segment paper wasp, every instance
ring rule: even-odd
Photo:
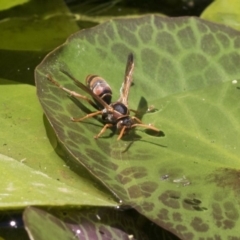
[[[72,118],[72,121],[77,122],[98,115],[102,115],[102,120],[106,123],[101,130],[94,138],[97,138],[103,134],[107,128],[116,127],[120,132],[117,140],[120,140],[125,132],[130,129],[134,127],[141,127],[158,132],[160,131],[158,129],[150,125],[143,124],[141,120],[134,116],[130,116],[130,111],[137,113],[137,111],[128,108],[128,100],[129,90],[131,86],[132,82],[132,78],[134,66],[133,55],[131,52],[128,56],[125,73],[124,81],[120,90],[120,98],[115,102],[111,102],[112,95],[112,91],[110,87],[105,80],[100,77],[96,75],[88,75],[86,78],[86,86],[80,82],[71,75],[67,71],[61,70],[63,73],[73,80],[76,85],[91,96],[95,100],[93,101],[87,97],[61,86],[58,82],[54,80],[50,74],[47,74],[47,78],[55,85],[72,96],[82,99],[86,101],[92,105],[97,111],[91,113],[81,118]]]

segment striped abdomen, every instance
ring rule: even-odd
[[[112,95],[112,91],[110,87],[106,81],[102,78],[97,75],[88,75],[86,78],[86,84],[89,89],[96,95],[103,99],[108,105],[111,103]]]

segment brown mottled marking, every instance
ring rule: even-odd
[[[164,221],[170,221],[171,219],[169,216],[169,210],[164,208],[160,209],[160,210],[158,214],[158,218]]]
[[[181,214],[177,212],[173,212],[172,216],[173,220],[178,222],[182,222],[182,215]]]
[[[171,191],[170,190],[166,191],[159,196],[158,199],[160,201],[167,206],[174,209],[180,209],[181,207],[179,199],[180,197],[180,192],[175,191]]]
[[[155,206],[154,207],[154,203],[150,202],[148,202],[144,201],[142,204],[142,209],[143,207],[144,211],[149,211],[147,212],[153,211]]]
[[[192,220],[191,225],[193,227],[195,231],[200,232],[207,232],[209,229],[209,225],[205,223],[207,222],[203,220],[200,217],[196,217]]]

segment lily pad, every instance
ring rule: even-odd
[[[49,51],[61,43],[65,37],[74,32],[79,30],[78,26],[72,19],[70,12],[63,1],[59,0],[47,1],[43,3],[36,0],[31,0],[24,4],[5,12],[6,13],[1,14],[0,31],[1,31],[0,46],[0,50],[23,51],[38,51],[47,50]],[[14,1],[8,1],[8,3],[14,3]],[[9,41],[9,39],[14,39],[14,41]]]
[[[0,154],[0,168],[2,172],[0,179],[1,181],[0,188],[1,186],[1,192],[0,196],[1,202],[1,209],[17,209],[25,207],[29,205],[47,206],[66,206],[67,203],[69,206],[90,205],[96,205],[97,202],[100,205],[109,205],[109,202],[90,194],[87,192],[80,191],[77,189],[67,185],[49,177],[40,171],[36,171],[28,167],[22,163],[20,163],[13,159],[6,156]]]
[[[239,1],[237,0],[231,0],[227,1],[223,0],[217,0],[212,2],[204,11],[201,15],[201,18],[211,21],[224,24],[235,29],[240,30],[240,8]]]
[[[111,208],[90,208],[65,212],[55,211],[52,213],[47,212],[34,207],[29,207],[25,209],[23,216],[25,227],[32,239],[38,239],[36,240],[47,239],[55,240],[64,239],[89,239],[93,240],[102,239],[145,239],[143,240],[153,239],[158,240],[163,239],[175,239],[177,238],[168,233],[167,234],[160,228],[133,210],[123,211],[117,211]]]
[[[10,2],[11,1],[4,0],[2,2],[1,0],[0,7],[0,11],[4,10],[20,5],[28,2],[30,0],[14,0]]]
[[[1,103],[0,108],[1,115],[0,122],[1,127],[0,146],[0,168],[2,172],[0,179],[1,194],[0,209],[22,209],[28,205],[55,206],[67,206],[93,205],[116,206],[117,204],[110,198],[110,194],[104,193],[100,187],[85,173],[85,169],[76,168],[76,164],[69,164],[69,156],[59,148],[56,137],[43,114],[35,93],[35,87],[26,84],[16,85],[17,82],[0,79],[1,83],[1,94],[0,99]],[[59,153],[65,160],[64,162],[58,154]]]
[[[240,76],[240,39],[239,32],[226,27],[195,18],[163,18],[155,14],[133,19],[113,20],[93,28],[81,31],[71,36],[67,42],[48,55],[36,70],[37,93],[45,113],[64,148],[92,174],[103,183],[121,200],[123,205],[129,205],[156,223],[184,239],[196,239],[208,237],[223,238],[239,236],[239,201],[239,141],[240,128],[238,120],[240,116],[238,101],[240,92],[237,78]],[[131,131],[119,141],[114,131],[108,130],[97,140],[93,138],[103,127],[103,123],[97,118],[90,118],[77,123],[71,121],[69,117],[81,117],[94,110],[91,106],[70,97],[63,91],[47,80],[46,74],[51,74],[55,80],[70,90],[85,94],[65,75],[59,69],[65,69],[82,83],[88,74],[98,74],[108,81],[113,91],[113,101],[117,100],[123,79],[127,55],[132,52],[135,57],[134,84],[130,89],[129,107],[143,113],[152,105],[156,110],[142,115],[142,122],[149,123],[162,130],[162,134],[158,136],[139,128]]]

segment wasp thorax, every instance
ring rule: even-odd
[[[118,120],[117,124],[117,128],[120,129],[124,128],[122,127],[130,128],[132,127],[133,121],[131,117],[130,116],[126,116]]]
[[[112,95],[112,91],[110,87],[106,81],[102,78],[97,75],[88,75],[86,78],[86,83],[89,88],[90,88],[93,93],[101,98],[108,104],[112,103],[111,102]]]
[[[115,102],[117,103],[113,103],[111,104],[114,110],[122,115],[127,115],[129,114],[129,110],[128,109],[124,104],[120,102]]]

